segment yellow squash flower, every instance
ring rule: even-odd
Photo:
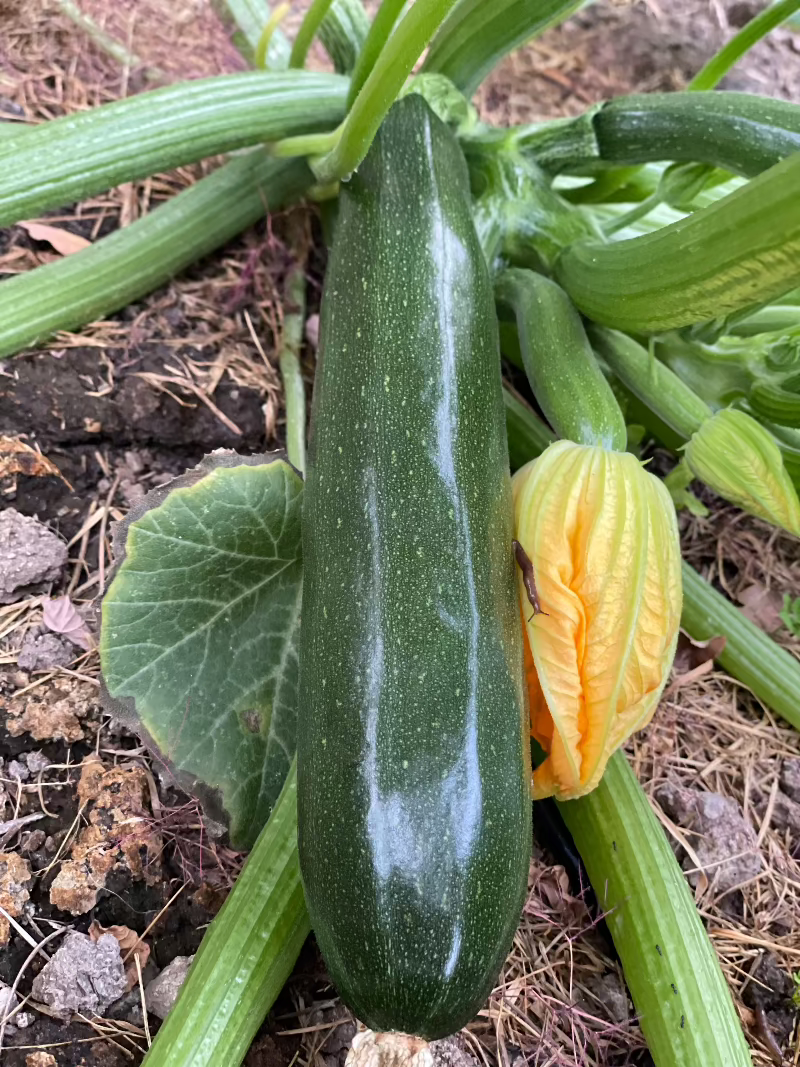
[[[675,512],[667,488],[632,455],[559,440],[515,474],[513,481],[516,537],[532,563],[541,613],[533,614],[521,568],[519,574],[520,600],[525,621],[527,670],[532,734],[548,755],[532,776],[534,796],[568,799],[589,793],[599,782],[610,756],[632,733],[649,723],[666,681],[676,646],[682,603],[680,549]]]

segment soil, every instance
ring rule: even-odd
[[[0,505],[38,519],[69,545],[70,561],[50,595],[68,592],[94,628],[95,599],[111,567],[109,528],[142,493],[191,467],[216,447],[258,452],[281,447],[283,410],[276,351],[281,332],[283,283],[294,258],[288,234],[298,231],[296,215],[273,217],[134,307],[0,365],[0,435],[20,436],[54,462],[63,478],[13,474],[0,481]],[[0,982],[15,983],[32,948],[58,922],[86,934],[93,922],[135,930],[150,948],[144,983],[176,957],[194,954],[244,860],[210,833],[196,802],[176,789],[135,738],[104,714],[98,701],[98,654],[77,649],[69,667],[25,672],[16,663],[23,641],[41,622],[40,602],[32,597],[0,610],[0,850],[22,858],[32,871],[5,948],[0,947]],[[751,849],[750,882],[697,877],[685,848],[699,801],[674,808],[668,825],[725,970],[757,1064],[771,1063],[768,1036],[786,1050],[796,1037],[792,976],[800,957],[800,744],[796,736],[700,654],[691,670],[677,668],[655,720],[628,748],[639,777],[656,798],[678,790],[720,795],[730,839]],[[564,836],[542,808],[525,913],[509,960],[486,1010],[464,1031],[461,1055],[472,1062],[648,1067],[649,1058],[609,939]],[[81,6],[139,60],[122,66],[86,39],[52,0],[1,1],[0,118],[43,120],[167,81],[240,69],[241,62],[207,2],[82,0]],[[747,1],[651,0],[634,6],[597,3],[504,62],[479,92],[481,111],[494,122],[524,121],[579,111],[597,99],[630,91],[678,88],[755,8]],[[681,518],[685,555],[737,603],[757,606],[760,623],[797,654],[799,645],[775,622],[783,592],[800,593],[797,542],[706,495],[710,519]],[[248,1067],[341,1066],[354,1031],[352,1020],[331,989],[312,937],[247,1056]],[[60,1066],[139,1064],[149,1041],[140,1008],[130,999],[100,1018],[63,1022],[33,1007],[31,1026],[4,1034],[3,1064],[35,1067],[32,1052],[49,1053]],[[200,177],[205,165],[118,189],[89,202],[50,213],[48,221],[94,240]],[[800,36],[783,29],[761,44],[729,79],[728,86],[800,100]],[[18,226],[0,232],[0,277],[44,263],[56,254]],[[323,268],[314,218],[305,215],[309,316],[315,312]],[[99,759],[113,798],[90,794],[84,760]],[[13,733],[25,695],[43,709],[35,732]],[[90,831],[107,868],[88,877],[80,845]],[[85,871],[77,896],[52,891],[71,863]],[[17,992],[26,997],[43,962],[39,957],[23,969]],[[131,812],[140,822],[133,839],[118,826]],[[39,815],[5,836],[1,821]],[[308,386],[313,378],[313,348],[303,353]],[[714,854],[723,868],[727,858],[720,836]]]

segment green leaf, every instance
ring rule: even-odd
[[[233,847],[249,848],[265,823],[283,785],[295,751],[298,665],[297,652],[302,577],[301,544],[302,479],[278,454],[243,459],[231,453],[210,455],[192,472],[149,495],[120,528],[125,555],[103,602],[101,662],[108,693],[119,705],[117,712],[153,745],[185,785],[199,795],[211,816],[229,824]]]
[[[329,129],[343,118],[348,82],[338,75],[290,71],[279,73],[251,72],[194,81],[147,92],[20,131],[0,140],[0,227],[95,194],[119,184],[222,153],[263,142]]]
[[[467,95],[471,96],[490,71],[507,53],[565,19],[583,4],[583,0],[490,0],[462,0],[442,25],[432,43],[423,67],[425,71],[443,73]]]

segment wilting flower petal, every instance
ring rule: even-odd
[[[542,614],[532,615],[520,572],[520,597],[524,616],[532,734],[548,755],[534,774],[534,795],[565,799],[584,795],[598,784],[610,755],[631,733],[645,725],[652,717],[671,665],[678,633],[681,605],[680,550],[675,512],[667,489],[631,455],[560,440],[520,471],[513,478],[516,537],[532,562]]]
[[[793,484],[785,468],[780,450],[769,431],[747,413],[734,409],[724,409],[705,421],[692,437],[684,450],[686,461],[693,473],[721,496],[751,513],[800,536],[800,502]]]

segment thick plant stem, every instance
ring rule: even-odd
[[[646,235],[609,244],[581,240],[567,247],[555,265],[555,275],[582,313],[596,322],[632,333],[652,334],[712,320],[716,320],[780,296],[800,282],[800,199],[796,193],[800,182],[800,152],[785,159],[724,198],[690,216]]]
[[[293,763],[281,794],[226,902],[207,932],[176,1003],[163,1024],[145,1060],[148,1067],[233,1067],[240,1064],[256,1031],[289,976],[310,929],[299,868],[297,844],[296,763]]]
[[[305,391],[300,361],[306,302],[305,296],[306,284],[305,273],[301,263],[291,270],[285,289],[285,308],[281,348],[279,362],[284,387],[286,410],[286,442],[289,461],[301,474],[305,473],[306,406]]]
[[[484,79],[506,54],[569,17],[581,5],[581,0],[461,0],[434,38],[423,67],[424,71],[444,74],[469,98]]]
[[[145,296],[187,266],[211,252],[263,217],[264,212],[300,198],[314,178],[303,160],[281,161],[272,159],[261,150],[233,160],[125,229],[118,230],[80,252],[0,283],[0,359],[45,339],[57,331],[78,328]]]
[[[417,59],[456,0],[417,0],[386,44],[343,124],[337,143],[327,155],[312,164],[318,181],[322,184],[348,178],[364,157],[383,119],[402,88]]]
[[[348,81],[341,76],[297,71],[277,73],[252,72],[191,81],[152,91],[32,127],[16,129],[0,140],[0,226],[34,216],[48,209],[95,195],[117,184],[141,178],[217,154],[296,134],[327,129],[343,117]]]
[[[289,60],[289,68],[299,69],[304,66],[308,52],[321,23],[331,5],[332,0],[313,0],[300,26],[292,48]]]
[[[701,577],[691,566],[683,563],[684,605],[682,622],[688,633],[697,641],[721,634],[726,637],[726,646],[717,658],[721,666],[747,686],[755,696],[800,731],[800,662],[782,648]]]
[[[642,1030],[656,1067],[698,1067],[713,1064],[728,1067],[750,1067],[750,1056],[725,978],[668,840],[623,753],[618,751],[610,760],[600,785],[588,796],[558,805],[583,861],[618,952]]]
[[[372,71],[379,56],[386,44],[394,26],[407,1],[408,0],[383,0],[372,23],[366,40],[353,74],[346,107],[349,111]]]
[[[257,67],[255,60],[256,52],[265,28],[271,18],[270,5],[263,0],[211,0],[212,6],[222,19],[231,29],[232,42],[247,61]],[[290,49],[289,41],[281,30],[277,29],[272,35],[268,47],[265,66],[269,70],[283,70],[287,68]]]
[[[714,56],[705,65],[688,84],[687,90],[713,90],[730,70],[756,43],[800,9],[800,0],[778,0],[778,2],[766,7],[752,19]]]
[[[632,338],[618,331],[592,325],[589,328],[589,337],[595,349],[623,384],[663,422],[684,440],[688,440],[712,414],[712,409],[668,367]]]

